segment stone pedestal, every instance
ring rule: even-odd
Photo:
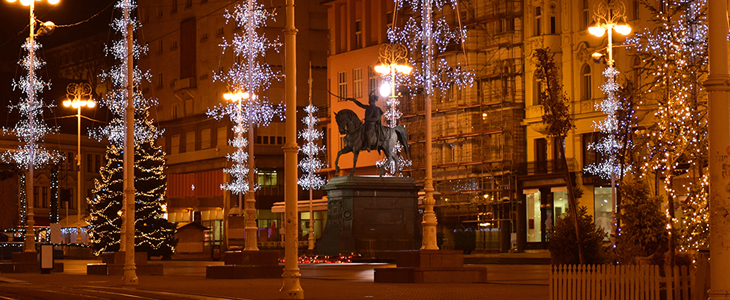
[[[124,275],[125,252],[121,251],[117,252],[103,252],[101,256],[102,258],[102,263],[87,264],[87,275]],[[163,275],[163,264],[152,264],[148,263],[147,252],[135,252],[135,259],[136,275]]]
[[[415,251],[401,251],[397,253],[397,268],[376,268],[374,279],[376,283],[461,283],[486,282],[487,278],[487,271],[486,267],[478,266],[473,266],[465,267],[463,261],[463,251],[432,250],[417,250]]]
[[[323,188],[327,191],[328,201],[328,220],[321,239],[317,246],[317,253],[325,255],[334,255],[353,252],[366,256],[376,251],[395,250],[411,250],[419,248],[421,239],[420,220],[418,212],[418,192],[420,188],[413,178],[368,176],[344,176],[334,178]]]
[[[242,279],[265,278],[281,278],[283,271],[283,266],[279,264],[278,251],[268,251],[264,250],[256,251],[249,251],[241,250],[239,251],[226,251],[223,256],[225,265],[210,265],[206,267],[206,278],[217,279]]]

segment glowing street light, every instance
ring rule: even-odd
[[[398,97],[396,94],[396,83],[395,79],[397,74],[401,74],[406,76],[410,74],[413,68],[404,63],[400,63],[406,61],[408,52],[406,46],[399,44],[382,44],[379,50],[379,59],[381,63],[375,66],[373,70],[382,75],[389,75],[391,79],[391,83],[385,82],[380,86],[379,91],[381,96],[388,97],[387,103],[390,107],[390,111],[386,114],[390,122],[390,126],[392,127],[396,126],[397,121],[399,118],[399,113],[397,113]]]
[[[613,52],[613,30],[622,35],[628,35],[631,31],[631,27],[626,22],[625,6],[621,1],[611,0],[602,0],[595,3],[593,15],[594,21],[588,29],[590,33],[598,37],[602,37],[607,31],[608,35],[607,55],[608,53],[607,65],[607,69],[604,73],[607,79],[604,89],[607,95],[607,105],[603,106],[609,108],[618,106],[618,101],[615,94],[618,88],[616,81],[617,72],[614,67]],[[615,162],[616,158],[613,154],[609,155],[608,162],[610,170],[611,190],[612,200],[614,208],[614,217],[618,212],[618,205],[616,197],[615,185]],[[615,109],[606,109],[607,119],[605,124],[609,125],[607,138],[612,146],[615,139],[614,132],[617,125]],[[593,59],[599,59],[602,55],[599,53],[593,53]],[[614,153],[613,148],[610,153]],[[617,223],[615,227],[619,227]]]
[[[613,0],[602,0],[595,4],[593,17],[595,21],[589,26],[588,31],[595,36],[602,37],[607,31],[608,35],[608,44],[607,48],[608,56],[608,66],[612,68],[614,63],[612,49],[612,42],[613,30],[622,35],[627,35],[631,33],[632,28],[626,23],[625,6],[622,2]]]
[[[83,181],[81,161],[82,161],[81,146],[81,108],[84,107],[94,108],[96,104],[91,98],[92,87],[87,83],[72,83],[67,86],[67,99],[62,102],[64,107],[71,107],[77,110],[78,138],[77,143],[78,147],[77,158],[77,166],[78,170],[77,183],[77,221],[81,219],[81,203],[83,187]],[[77,243],[81,244],[81,230],[79,227],[77,235]]]
[[[408,50],[404,45],[393,43],[389,44],[382,44],[379,50],[379,58],[380,64],[375,66],[374,71],[382,75],[390,77],[390,82],[384,81],[379,88],[379,92],[382,97],[387,97],[388,110],[384,114],[389,121],[388,126],[393,128],[397,126],[397,122],[403,114],[397,108],[400,102],[398,93],[396,95],[396,75],[408,76],[411,72],[413,68],[407,65]],[[402,163],[395,163],[385,158],[375,163],[379,166],[387,168],[395,176],[401,172],[404,166],[408,165],[412,162],[398,158]],[[396,153],[401,153],[403,145],[397,144],[393,150]],[[394,168],[397,164],[398,169]]]

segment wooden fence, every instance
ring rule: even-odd
[[[695,286],[695,273],[692,267],[688,270],[687,266],[676,266],[671,270],[667,267],[662,275],[659,266],[653,265],[629,265],[625,266],[605,265],[553,265],[550,277],[549,287],[551,300],[635,300],[701,300],[691,298],[690,288]]]

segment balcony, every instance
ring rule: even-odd
[[[561,160],[549,160],[547,161],[537,161],[522,163],[518,164],[517,171],[519,175],[531,175],[550,174],[561,173],[565,170]],[[576,164],[574,159],[568,159],[567,163],[568,165],[568,169],[572,172],[581,171],[576,169]]]
[[[181,79],[174,81],[174,91],[176,92],[187,89],[192,89],[196,88],[196,81],[194,77],[191,77],[187,78]]]

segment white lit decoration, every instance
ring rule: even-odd
[[[313,114],[319,109],[311,104],[303,108],[307,115],[302,118],[302,121],[307,127],[299,132],[299,138],[303,138],[306,142],[299,151],[306,155],[298,164],[302,171],[302,175],[297,182],[303,189],[307,190],[318,189],[326,183],[324,177],[318,174],[324,163],[318,157],[319,153],[325,151],[325,146],[320,146],[315,142],[322,138],[324,133],[314,128],[320,120]]]
[[[63,158],[58,151],[45,149],[42,145],[45,141],[45,135],[57,132],[59,128],[47,126],[43,117],[44,110],[50,113],[50,109],[56,106],[49,103],[45,103],[40,95],[46,87],[50,89],[50,85],[37,75],[37,71],[45,65],[44,61],[35,55],[36,51],[41,48],[41,44],[37,42],[35,36],[31,36],[21,47],[28,53],[17,63],[27,71],[26,75],[21,76],[19,80],[14,79],[12,85],[14,90],[18,89],[27,96],[21,98],[17,104],[8,106],[11,112],[17,110],[20,115],[20,120],[11,128],[3,127],[3,135],[15,135],[20,142],[18,149],[2,152],[2,160],[9,163],[16,163],[20,169],[29,169],[32,165],[33,169],[43,169],[48,163],[55,164]]]
[[[422,89],[423,93],[430,96],[437,90],[443,95],[451,88],[460,88],[472,84],[474,80],[474,74],[460,63],[450,64],[445,57],[439,57],[440,54],[445,52],[447,47],[456,43],[463,43],[466,38],[466,32],[459,23],[458,29],[452,30],[444,17],[434,19],[434,12],[449,4],[457,12],[458,6],[457,0],[405,0],[396,2],[397,9],[403,10],[406,6],[416,13],[411,15],[402,27],[394,26],[388,29],[388,37],[391,43],[405,45],[408,51],[407,60],[407,65],[412,67],[410,71],[413,76],[395,76],[394,72],[382,75],[384,80],[396,86],[403,85],[409,88],[413,92],[417,92]],[[395,122],[402,114],[395,108],[400,101],[396,97],[389,97],[389,108],[384,115],[391,120],[391,127],[395,126]],[[398,155],[400,170],[395,170],[395,163],[391,162],[386,169],[390,174],[400,174],[403,167],[411,166],[412,162]],[[395,153],[401,153],[403,146],[397,143]],[[386,161],[382,160],[378,162],[378,166],[382,166]]]
[[[132,81],[135,113],[134,135],[135,239],[135,250],[148,252],[154,255],[168,255],[174,252],[174,225],[166,220],[163,208],[166,204],[165,194],[167,186],[166,182],[164,153],[160,147],[154,144],[155,140],[162,135],[163,130],[157,128],[149,115],[149,108],[157,104],[156,99],[146,98],[141,92],[140,85],[144,79],[149,82],[151,77],[149,71],[142,72],[135,64]],[[89,238],[96,254],[119,249],[122,219],[119,213],[122,209],[123,193],[123,154],[126,131],[125,116],[127,88],[125,84],[127,66],[125,58],[127,51],[123,37],[106,47],[107,55],[111,55],[120,62],[99,76],[104,80],[110,80],[113,87],[103,98],[100,104],[110,109],[114,117],[107,126],[90,130],[91,135],[100,140],[107,138],[110,144],[107,148],[105,164],[100,170],[101,180],[95,180],[92,198],[87,199],[90,209],[90,221]],[[113,21],[112,26],[120,36],[126,36],[127,25],[122,17]],[[135,1],[121,0],[116,5],[116,9],[133,11],[136,7]],[[148,47],[139,45],[135,41],[132,63],[146,53]],[[135,19],[131,19],[134,30],[138,29],[140,25]]]
[[[622,177],[621,171],[625,173],[630,170],[630,166],[624,166],[623,171],[617,159],[621,146],[616,135],[618,131],[618,122],[616,114],[621,107],[619,100],[616,95],[620,87],[616,81],[619,72],[612,66],[608,66],[603,73],[606,78],[606,82],[601,86],[601,90],[608,96],[596,106],[606,115],[605,119],[598,121],[594,121],[593,126],[598,131],[606,134],[596,142],[588,145],[588,149],[594,150],[607,159],[592,163],[584,168],[588,173],[599,176],[604,179],[611,179],[613,176]]]
[[[651,18],[651,22],[660,26],[657,30],[640,32],[626,42],[633,45],[641,62],[641,67],[651,75],[652,81],[648,83],[648,92],[656,95],[657,107],[654,114],[655,125],[647,129],[648,151],[641,167],[644,174],[657,173],[662,174],[665,189],[669,198],[676,202],[685,192],[678,193],[676,177],[688,178],[690,183],[682,188],[687,189],[685,201],[679,201],[683,212],[681,217],[672,219],[673,226],[668,226],[668,230],[674,229],[679,250],[695,250],[709,246],[709,214],[708,199],[709,187],[707,166],[709,157],[708,126],[707,109],[708,94],[703,85],[708,75],[708,28],[706,12],[707,4],[705,0],[678,0],[664,3],[665,7]],[[667,217],[674,215],[667,209]]]
[[[462,29],[459,23],[459,29],[452,30],[444,17],[434,19],[434,12],[449,4],[453,10],[458,11],[458,5],[457,0],[405,0],[396,2],[397,9],[401,10],[405,7],[410,8],[415,14],[411,15],[402,27],[393,26],[388,31],[388,37],[391,42],[404,45],[409,49],[408,65],[413,67],[412,72],[413,76],[396,76],[396,84],[408,86],[413,91],[423,88],[425,93],[432,95],[435,89],[444,93],[455,86],[459,88],[472,84],[474,80],[474,74],[460,63],[450,64],[445,57],[437,57],[446,51],[448,46],[457,43],[463,44],[466,38],[466,29]],[[392,79],[386,75],[385,79]]]
[[[274,13],[269,11],[262,5],[251,0],[244,4],[236,4],[232,13],[228,11],[223,15],[227,22],[233,22],[244,30],[242,35],[235,34],[231,41],[224,39],[221,45],[224,54],[229,48],[237,59],[227,71],[214,72],[213,79],[227,84],[232,96],[228,100],[235,100],[223,103],[208,111],[207,115],[221,121],[226,115],[238,126],[233,127],[234,138],[229,140],[229,144],[236,147],[236,151],[227,155],[228,160],[233,162],[232,166],[223,170],[232,176],[232,180],[221,185],[222,189],[228,190],[235,194],[243,194],[256,187],[249,187],[247,177],[249,173],[247,162],[249,154],[243,148],[247,147],[249,142],[244,134],[248,132],[248,126],[268,126],[275,115],[279,115],[282,120],[284,108],[282,105],[275,106],[268,102],[262,94],[269,87],[272,80],[277,80],[278,72],[273,71],[268,64],[261,61],[267,50],[272,49],[276,50],[277,41],[271,42],[264,36],[256,34],[257,29],[263,27],[269,19],[274,17]]]

